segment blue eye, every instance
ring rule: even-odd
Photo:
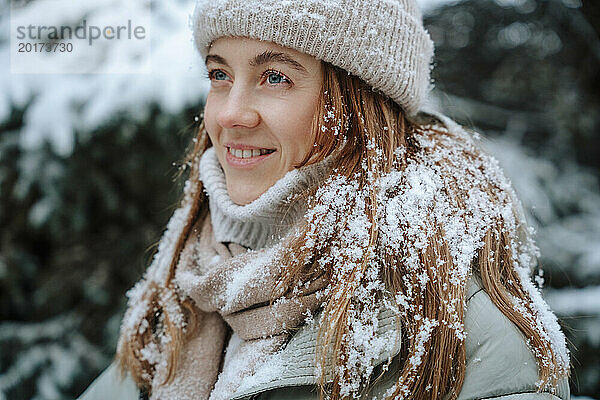
[[[217,69],[213,69],[208,71],[207,75],[206,75],[209,80],[221,81],[222,80],[227,80],[228,78],[227,74],[222,71],[222,70]]]
[[[213,75],[216,80],[223,80],[227,79],[227,76],[223,71],[217,70],[215,71],[214,71]]]
[[[268,76],[268,82],[272,84],[275,84],[282,83],[282,82],[285,78],[281,75],[277,73],[270,73]],[[273,78],[275,79],[272,79]]]
[[[286,84],[290,84],[291,82],[281,73],[277,71],[273,70],[268,70],[270,71],[266,71],[264,75],[266,75],[267,79],[266,79],[269,84],[275,85],[283,83]]]

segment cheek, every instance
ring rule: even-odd
[[[302,107],[291,107],[286,114],[281,114],[290,116],[285,119],[285,124],[279,132],[286,132],[281,140],[286,142],[288,148],[297,154],[296,160],[302,160],[314,143],[314,136],[312,126],[316,107],[311,104]]]

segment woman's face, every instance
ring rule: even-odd
[[[313,145],[315,139],[311,128],[322,84],[322,62],[309,55],[273,43],[251,39],[223,37],[215,41],[209,50],[206,60],[211,86],[205,105],[204,118],[205,126],[225,175],[228,192],[234,204],[244,205],[256,199],[304,158]]]

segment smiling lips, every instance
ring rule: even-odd
[[[237,158],[241,158],[245,159],[249,158],[256,157],[274,152],[276,150],[262,148],[260,149],[235,149],[227,146],[227,152]]]
[[[226,160],[231,167],[244,169],[253,168],[274,153],[277,150],[262,148],[235,148],[227,146]],[[236,146],[239,147],[248,147],[246,146]]]

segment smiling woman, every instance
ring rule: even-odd
[[[313,122],[322,85],[322,62],[309,55],[268,42],[241,38],[220,38],[214,42],[205,60],[211,84],[204,113],[204,123],[220,164],[223,168],[228,191],[234,203],[244,205],[257,198],[289,171],[297,167],[314,144]]]
[[[568,400],[569,357],[560,327],[530,277],[538,253],[512,188],[493,158],[481,151],[476,137],[443,115],[424,111],[433,46],[413,0],[306,0],[271,2],[252,0],[199,0],[194,15],[194,38],[212,81],[202,120],[187,160],[192,165],[179,208],[174,212],[147,273],[130,292],[127,312],[122,323],[116,361],[81,398],[224,399],[309,399],[324,398]],[[118,365],[127,377],[118,380]]]

